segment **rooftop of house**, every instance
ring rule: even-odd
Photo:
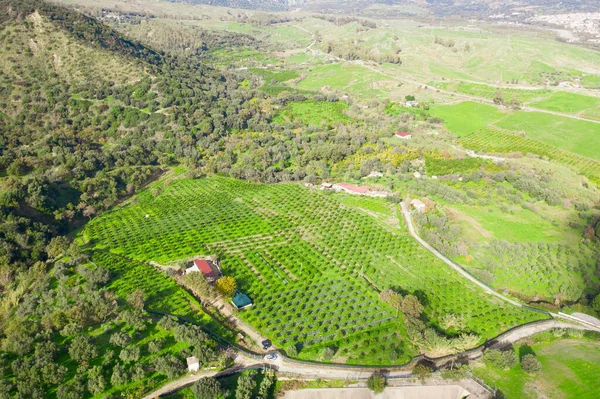
[[[233,304],[237,307],[235,308],[241,309],[247,306],[252,305],[252,302],[250,298],[245,294],[237,290],[235,295],[232,299]]]
[[[219,272],[217,268],[210,262],[204,259],[198,259],[193,261],[193,266],[187,269],[186,272],[197,271],[201,271],[206,277],[210,277],[215,278],[219,276]]]
[[[398,132],[397,131],[396,136],[402,137],[406,137],[411,136],[411,133],[405,132]]]
[[[199,362],[198,358],[197,358],[194,356],[190,357],[189,356],[186,360],[188,366],[196,364],[200,363]]]
[[[337,183],[336,186],[340,187],[349,191],[350,191],[363,194],[369,191],[368,187],[361,186],[357,186],[352,184],[346,183]]]

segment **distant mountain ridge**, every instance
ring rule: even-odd
[[[378,4],[393,6],[417,6],[439,15],[484,16],[515,13],[529,15],[575,12],[590,12],[597,11],[599,5],[594,0],[510,0],[502,2],[495,0],[167,0],[174,2],[180,2],[196,4],[204,4],[239,8],[263,10],[280,11],[298,8],[313,11],[349,13],[357,13],[373,5]]]

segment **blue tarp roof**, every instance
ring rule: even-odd
[[[233,304],[239,309],[243,308],[247,306],[252,305],[252,302],[250,298],[245,294],[237,290],[235,295],[232,299]]]

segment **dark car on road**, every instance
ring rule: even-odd
[[[265,350],[269,349],[272,345],[271,341],[269,340],[264,340],[263,342],[262,340],[263,349]]]

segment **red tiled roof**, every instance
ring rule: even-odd
[[[203,273],[204,275],[209,276],[214,276],[215,274],[212,268],[206,260],[195,260],[194,263]]]
[[[369,188],[346,183],[338,183],[337,186],[341,187],[347,190],[363,194],[369,191]]]
[[[396,136],[403,137],[411,136],[411,134],[406,132],[398,132],[397,131]]]

